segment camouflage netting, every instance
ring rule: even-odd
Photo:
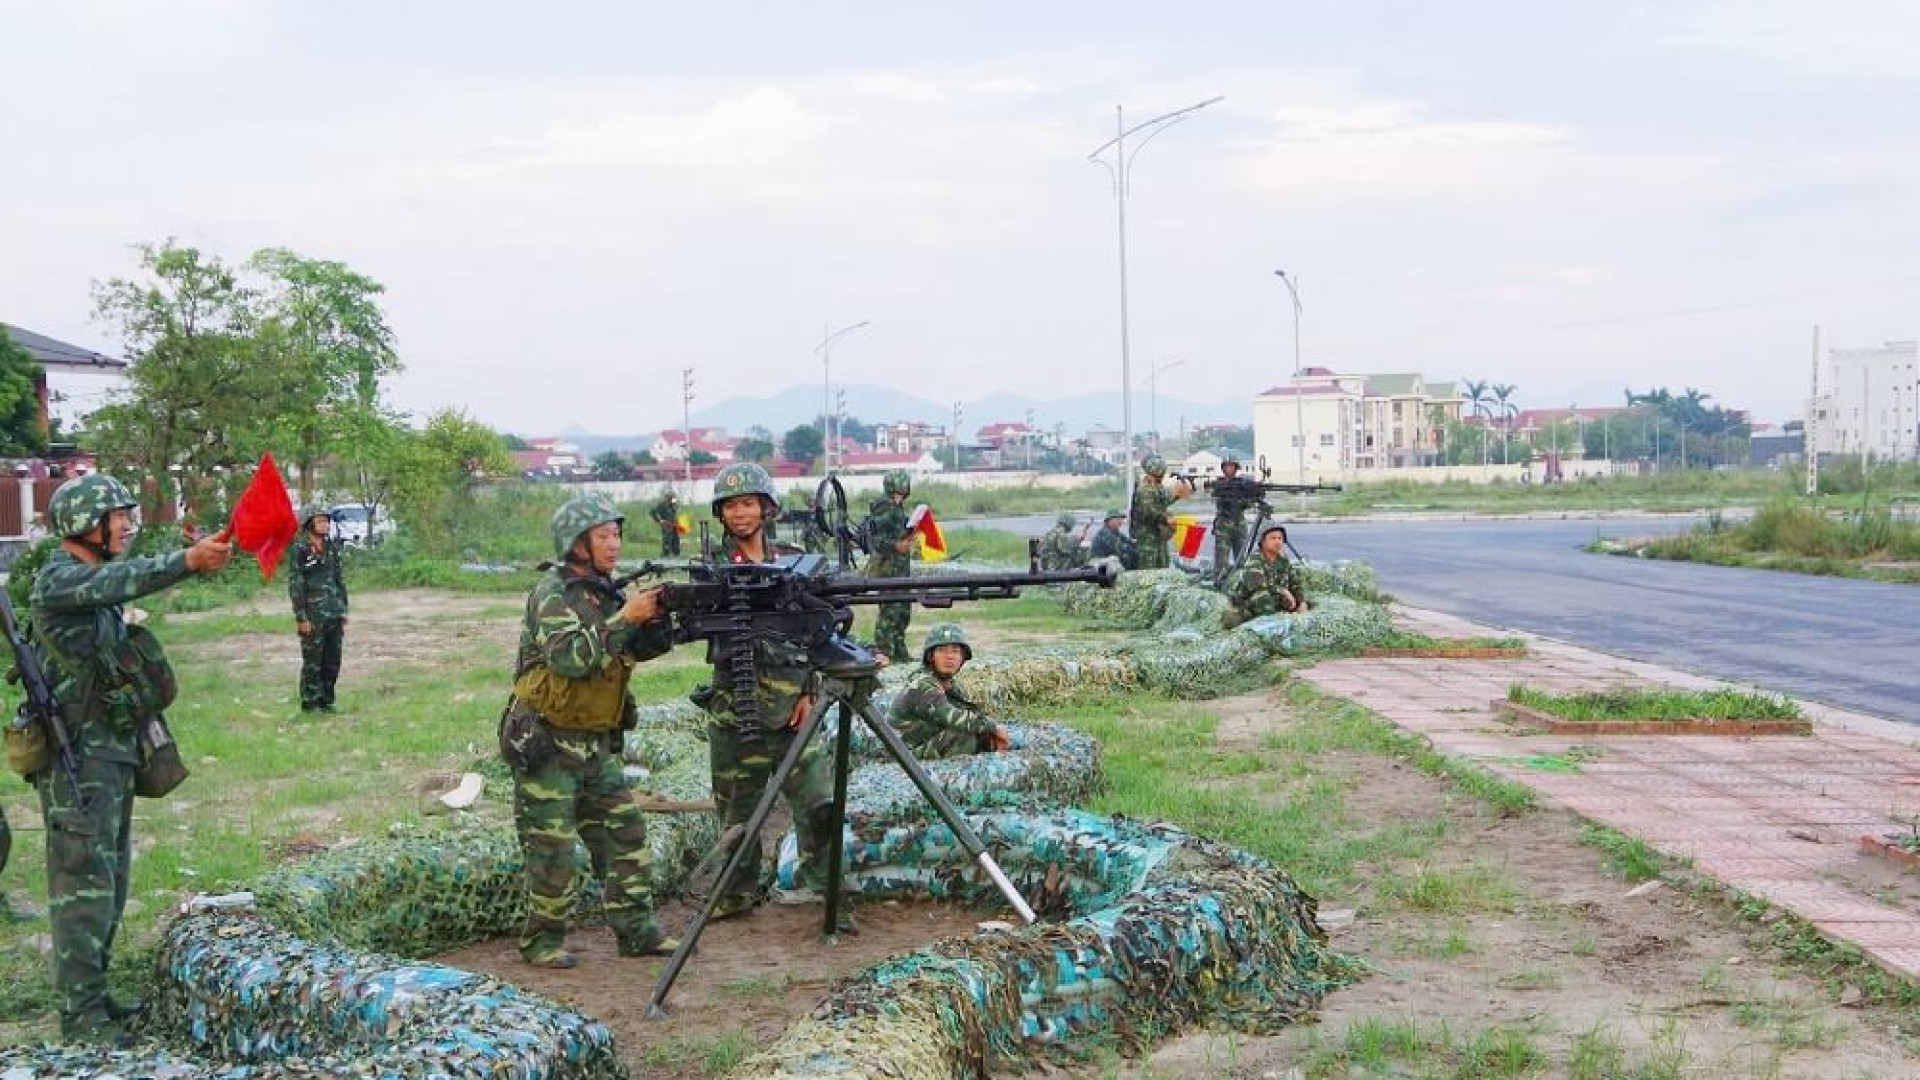
[[[1343,973],[1315,927],[1313,905],[1281,870],[1173,830],[1063,809],[1098,785],[1097,746],[1091,738],[1053,726],[1013,723],[1014,752],[930,762],[929,769],[987,839],[1018,886],[1053,923],[941,942],[877,966],[839,986],[817,1012],[739,1070],[739,1077],[979,1077],[990,1063],[1085,1048],[1088,1036],[1134,1045],[1199,1019],[1263,1031],[1305,1012]],[[592,1019],[483,976],[407,959],[516,931],[523,914],[519,850],[510,830],[471,823],[434,834],[346,845],[268,874],[253,885],[254,910],[192,913],[171,925],[162,948],[151,1034],[166,1042],[126,1053],[74,1048],[0,1049],[0,1080],[147,1076],[213,1080],[324,1076],[582,1078],[622,1076],[607,1030]],[[962,690],[999,714],[1145,686],[1176,694],[1275,655],[1357,645],[1386,627],[1365,567],[1309,567],[1320,607],[1305,617],[1273,616],[1219,631],[1220,599],[1175,570],[1124,575],[1111,593],[1073,585],[1058,591],[1071,610],[1142,633],[1116,646],[1057,647],[977,660],[962,673]],[[849,819],[849,887],[869,896],[931,895],[994,903],[995,893],[908,781],[861,731]],[[680,700],[646,707],[624,748],[630,774],[647,789],[686,800],[708,797],[704,712]],[[649,821],[656,889],[671,892],[718,835],[712,814],[652,815]],[[780,872],[792,873],[790,836]]]

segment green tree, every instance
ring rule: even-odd
[[[596,479],[612,481],[628,479],[631,475],[633,465],[626,457],[617,451],[609,450],[598,455],[593,459],[591,467]]]
[[[12,340],[4,331],[0,331],[0,454],[26,456],[38,455],[46,450],[46,440],[39,426],[39,407],[36,385],[37,365],[27,351]]]
[[[825,447],[820,428],[810,425],[801,425],[788,430],[781,438],[781,452],[790,461],[810,463],[821,456]]]
[[[459,411],[448,409],[432,415],[421,432],[404,431],[391,445],[381,467],[390,477],[395,515],[424,552],[445,555],[458,550],[460,516],[473,507],[477,487],[485,477],[510,473],[515,466],[498,434]]]
[[[643,449],[636,452],[633,456],[633,460],[634,464],[639,465],[651,466],[660,464],[650,450]]]
[[[773,460],[776,452],[773,442],[766,438],[749,438],[744,440],[735,448],[735,460],[765,463]]]
[[[234,270],[216,258],[171,241],[139,247],[139,274],[94,284],[96,317],[119,327],[129,359],[127,390],[90,417],[95,448],[106,467],[135,482],[149,480],[146,511],[157,521],[159,506],[174,497],[173,465],[180,465],[189,476],[210,477],[217,468],[236,472],[251,463],[265,444],[261,422],[275,416],[281,385],[268,364],[260,363],[253,330],[252,295]]]
[[[264,280],[255,297],[254,323],[260,361],[271,366],[280,386],[271,425],[271,441],[297,467],[300,498],[311,495],[317,465],[340,446],[347,428],[343,412],[373,407],[381,377],[400,370],[392,333],[377,299],[385,287],[338,262],[305,257],[283,248],[268,248],[255,253],[246,265]]]
[[[719,459],[713,454],[705,450],[695,449],[689,452],[688,459],[689,463],[696,466],[716,463]]]
[[[506,432],[500,432],[500,437],[505,448],[510,451],[524,451],[532,449],[531,445],[524,439],[514,434]]]

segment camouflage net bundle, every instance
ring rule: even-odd
[[[747,1060],[733,1075],[744,1080],[817,1080],[879,1076],[923,1080],[983,1076],[996,1062],[1023,1063],[1038,1055],[1070,1056],[1075,1042],[1103,1035],[1134,1047],[1201,1019],[1248,1031],[1271,1031],[1301,1016],[1349,974],[1316,925],[1314,903],[1283,873],[1253,858],[1167,828],[1067,811],[1050,817],[992,814],[976,820],[990,835],[1010,842],[1002,862],[1029,895],[1074,916],[1070,921],[941,941],[907,956],[884,962],[838,986],[813,1016],[790,1027],[777,1044]],[[901,822],[893,826],[914,839],[892,846],[895,863],[913,867],[926,887],[982,897],[990,890],[944,828]],[[880,878],[870,867],[855,874],[863,888]],[[1051,848],[1036,840],[1043,835],[1066,842]]]

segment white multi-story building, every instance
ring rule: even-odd
[[[1810,404],[1810,437],[1817,453],[1868,456],[1876,460],[1909,461],[1920,459],[1920,341],[1891,342],[1879,348],[1830,350],[1831,376],[1824,393]]]
[[[1444,435],[1449,421],[1460,421],[1462,400],[1453,382],[1428,383],[1419,374],[1345,375],[1313,366],[1285,385],[1270,388],[1254,400],[1255,457],[1264,458],[1274,474],[1308,482],[1334,479],[1349,469],[1413,467],[1435,463],[1444,449]]]

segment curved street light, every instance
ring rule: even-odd
[[[1154,451],[1158,452],[1160,445],[1160,434],[1157,424],[1157,378],[1161,373],[1184,364],[1185,360],[1173,360],[1157,366],[1151,370],[1148,376],[1150,391],[1150,421]]]
[[[1130,127],[1125,124],[1123,106],[1116,106],[1116,136],[1090,153],[1087,159],[1108,169],[1117,201],[1117,219],[1122,373],[1124,461],[1123,467],[1127,505],[1131,505],[1134,483],[1134,450],[1132,442],[1130,349],[1126,240],[1126,201],[1133,161],[1144,146],[1168,127],[1189,118],[1195,112],[1224,100],[1223,95],[1160,115]],[[1128,137],[1144,130],[1149,132],[1129,151],[1127,144]],[[1103,155],[1113,149],[1113,161],[1104,160]]]
[[[840,338],[870,325],[870,321],[862,321],[836,331],[832,330],[830,324],[823,328],[823,340],[814,350],[823,357],[823,402],[822,421],[823,435],[822,476],[831,473],[834,446],[836,439],[834,433],[835,426],[831,384],[831,345]]]

